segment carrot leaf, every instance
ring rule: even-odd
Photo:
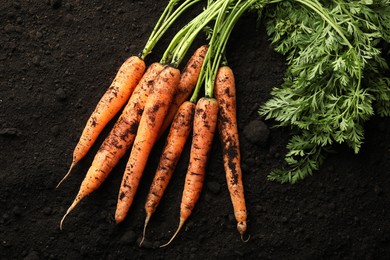
[[[289,169],[275,170],[269,175],[269,179],[281,182],[295,183],[312,174],[323,163],[325,152],[335,143],[345,143],[358,153],[363,143],[364,135],[364,123],[374,114],[390,116],[390,79],[384,74],[390,68],[382,54],[382,46],[384,42],[390,43],[390,2],[385,0],[371,1],[347,1],[337,0],[329,1],[289,0],[267,6],[264,16],[269,37],[276,51],[287,56],[288,66],[284,83],[279,87],[273,89],[271,99],[260,107],[259,113],[267,119],[273,119],[280,126],[289,126],[295,134],[287,146],[288,152],[285,158]]]

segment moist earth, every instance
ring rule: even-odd
[[[134,202],[125,221],[117,226],[114,219],[117,195],[126,159],[121,160],[100,189],[85,199],[65,220],[63,230],[59,231],[59,222],[74,197],[95,153],[115,121],[110,123],[89,154],[75,168],[67,180],[56,190],[56,185],[67,171],[71,161],[73,149],[90,113],[113,79],[118,68],[126,58],[141,51],[167,1],[124,1],[82,0],[18,1],[4,0],[0,5],[0,259],[7,259],[275,259],[390,259],[390,119],[375,116],[366,123],[366,136],[361,152],[357,155],[344,145],[336,146],[319,171],[296,185],[274,183],[267,180],[267,173],[284,165],[285,148],[291,133],[288,128],[275,128],[273,122],[264,120],[257,113],[258,107],[269,99],[272,88],[280,86],[286,68],[285,58],[273,52],[263,26],[256,26],[256,14],[245,14],[236,26],[228,46],[227,58],[236,76],[238,124],[241,144],[243,176],[248,212],[248,242],[242,242],[238,234],[224,174],[221,147],[217,135],[214,141],[203,192],[190,218],[172,244],[164,248],[157,247],[168,240],[178,226],[180,201],[189,154],[189,142],[186,146],[165,196],[150,222],[144,247],[138,247],[144,221],[144,203],[166,136],[157,143],[151,155]],[[160,59],[174,33],[200,11],[203,6],[197,5],[179,20],[163,38],[145,62],[149,64]],[[189,49],[189,54],[206,41],[201,35]]]

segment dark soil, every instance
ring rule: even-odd
[[[83,201],[66,219],[63,232],[59,230],[59,221],[72,201],[102,139],[76,168],[59,189],[54,188],[70,166],[73,149],[89,115],[115,75],[117,69],[126,58],[141,51],[166,2],[147,0],[143,1],[63,0],[31,1],[5,0],[0,3],[0,240],[0,259],[123,259],[128,258],[165,259],[390,259],[390,120],[375,117],[367,123],[365,144],[358,156],[344,146],[336,147],[321,169],[311,177],[296,185],[283,185],[265,180],[271,169],[281,167],[289,134],[288,129],[271,128],[273,122],[266,121],[265,129],[257,112],[258,106],[270,97],[270,90],[283,82],[284,58],[272,52],[263,28],[256,29],[256,16],[249,13],[239,22],[229,45],[228,59],[235,72],[237,84],[239,129],[241,133],[241,146],[248,211],[248,233],[252,236],[247,243],[242,243],[237,232],[223,170],[220,145],[216,136],[202,195],[192,215],[175,241],[168,247],[161,249],[155,247],[170,238],[178,223],[180,201],[189,151],[188,144],[164,199],[150,223],[144,248],[138,247],[137,242],[141,234],[144,218],[144,202],[163,143],[159,142],[153,151],[134,203],[124,223],[116,225],[113,218],[118,190],[125,164],[125,159],[118,165],[100,189]],[[179,21],[159,44],[147,62],[158,61],[174,33],[199,10],[199,5]],[[203,43],[202,38],[197,40],[190,52]],[[259,132],[267,134],[267,126],[270,131],[267,140]]]

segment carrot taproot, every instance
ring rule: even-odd
[[[145,62],[137,56],[131,56],[122,64],[109,88],[108,88],[103,96],[102,96],[95,109],[90,116],[83,130],[80,138],[74,150],[71,165],[67,173],[58,184],[57,187],[66,179],[74,167],[88,152],[104,128],[125,104],[128,100],[134,89],[142,77],[146,67]]]
[[[178,109],[183,102],[186,101],[194,89],[196,85],[208,47],[207,45],[203,45],[197,49],[191,57],[183,70],[179,84],[175,95],[173,101],[170,106],[166,117],[163,125],[161,129],[160,134],[161,135],[168,129]]]
[[[190,154],[189,165],[186,174],[180,209],[180,220],[178,228],[170,240],[165,244],[159,247],[163,247],[169,245],[173,240],[181,229],[185,222],[191,214],[200,196],[202,190],[205,177],[207,163],[211,149],[214,135],[217,126],[218,108],[218,103],[216,99],[207,97],[202,97],[197,102],[195,110],[193,126],[193,134]]]
[[[76,206],[82,199],[90,194],[95,190],[99,188],[101,184],[131,146],[134,140],[142,113],[154,79],[163,68],[164,66],[159,63],[153,63],[148,68],[139,82],[117,121],[108,135],[105,139],[97,152],[91,165],[80,187],[78,194],[62,219],[60,223],[60,229],[62,229],[63,222],[66,217]]]
[[[141,119],[128,162],[126,166],[119,192],[115,218],[117,224],[123,221],[132,203],[150,153],[157,139],[159,131],[161,127],[169,106],[172,101],[175,92],[180,80],[180,71],[174,67],[166,66],[159,74],[153,82],[151,92],[146,102],[144,111]]]
[[[164,192],[174,172],[188,137],[192,129],[192,125],[195,109],[195,103],[186,100],[179,108],[173,120],[159,163],[146,200],[145,207],[146,217],[143,231],[143,235],[140,246],[145,238],[146,228],[152,215],[155,211],[161,200]]]
[[[224,167],[226,175],[227,184],[231,199],[237,224],[237,229],[240,234],[242,240],[247,228],[247,212],[242,178],[241,161],[239,138],[236,114],[236,94],[234,74],[230,67],[226,66],[221,66],[218,71],[215,82],[214,93],[215,97],[218,101],[219,105],[218,128],[222,148]]]

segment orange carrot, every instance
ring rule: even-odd
[[[164,121],[160,135],[162,135],[171,123],[178,109],[183,102],[188,99],[188,98],[193,91],[197,83],[198,79],[202,66],[208,47],[207,45],[203,45],[197,49],[187,63],[181,75],[180,84],[179,82],[178,88],[173,101],[169,108],[168,113]]]
[[[215,130],[217,125],[218,107],[217,99],[204,97],[197,102],[195,112],[193,126],[193,135],[190,156],[190,160],[185,180],[185,184],[182,197],[180,209],[180,220],[178,228],[170,240],[165,244],[160,247],[166,246],[171,243],[182,227],[192,212],[198,199],[199,199],[203,185],[205,176],[207,163],[211,149]]]
[[[247,228],[246,219],[247,221],[247,213],[244,192],[244,188],[242,180],[241,161],[236,113],[236,98],[235,81],[233,71],[227,66],[221,66],[218,71],[215,82],[214,93],[215,97],[218,101],[219,105],[218,128],[222,146],[223,154],[224,167],[226,175],[227,184],[234,210],[234,214],[237,221],[237,229],[240,234],[242,240]]]
[[[95,109],[89,118],[73,153],[73,159],[70,167],[67,173],[58,184],[57,187],[66,179],[75,165],[85,156],[92,146],[101,132],[108,123],[118,112],[125,104],[128,100],[131,94],[143,75],[145,70],[145,62],[137,56],[130,56],[121,66],[111,85],[107,90],[98,103]]]
[[[105,180],[108,175],[131,146],[134,140],[142,113],[151,88],[151,82],[164,67],[159,63],[153,63],[147,70],[135,89],[117,122],[116,122],[111,131],[102,144],[95,156],[91,166],[88,171],[82,183],[78,193],[75,199],[67,211],[60,223],[60,229],[62,229],[62,224],[65,218],[82,199],[100,187],[101,183]]]
[[[140,244],[141,245],[145,237],[146,227],[152,215],[155,211],[172,176],[192,128],[192,124],[195,110],[195,104],[189,101],[185,101],[179,108],[174,118],[159,162],[145,205],[146,216],[143,234],[143,238]]]
[[[166,66],[155,79],[152,86],[151,92],[146,102],[144,111],[141,119],[129,160],[127,164],[120,188],[115,216],[116,223],[120,223],[124,219],[132,203],[142,175],[150,153],[157,139],[158,134],[162,125],[170,104],[176,91],[177,86],[180,80],[180,71],[177,69],[170,66]]]

